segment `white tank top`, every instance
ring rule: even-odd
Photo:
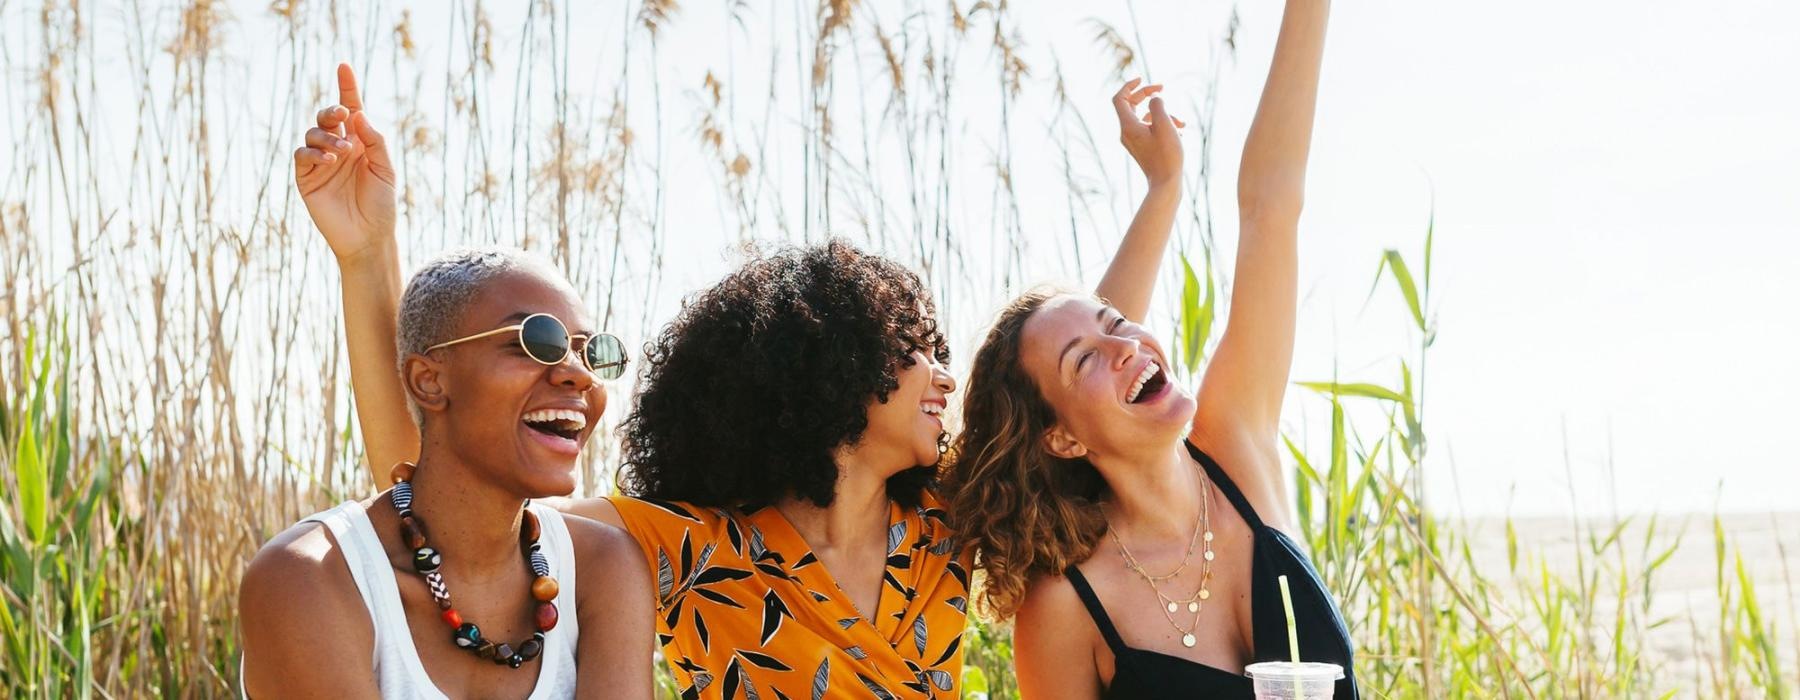
[[[383,699],[449,700],[432,682],[420,660],[407,623],[391,565],[361,503],[350,501],[301,521],[322,523],[329,529],[343,553],[356,586],[372,618],[374,637],[374,672]],[[573,547],[560,512],[533,503],[529,507],[541,524],[540,540],[560,589],[554,602],[561,614],[557,625],[547,633],[537,680],[529,699],[573,698],[576,678],[576,644],[579,634],[575,593],[576,582]]]

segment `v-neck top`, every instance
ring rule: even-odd
[[[1286,620],[1277,577],[1287,575],[1296,619],[1301,658],[1306,661],[1335,663],[1343,668],[1346,676],[1336,684],[1333,700],[1359,700],[1353,669],[1353,646],[1341,612],[1304,551],[1283,532],[1264,523],[1223,469],[1208,455],[1189,442],[1188,449],[1255,534],[1250,574],[1253,646],[1253,662],[1289,660]],[[1113,653],[1115,673],[1103,696],[1108,699],[1155,700],[1165,698],[1253,698],[1252,683],[1247,676],[1166,654],[1126,646],[1091,585],[1073,565],[1064,572]]]
[[[942,507],[928,495],[918,508],[905,508],[890,501],[883,582],[876,610],[865,618],[780,511],[770,506],[747,512],[644,498],[609,497],[631,536],[639,542],[655,579],[658,642],[685,698],[790,697],[958,698],[969,591],[969,556],[949,537]]]

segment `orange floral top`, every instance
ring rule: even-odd
[[[781,513],[771,506],[747,513],[683,503],[621,497],[609,498],[645,553],[656,580],[658,642],[686,698],[787,698],[792,700],[867,696],[881,699],[958,698],[969,593],[969,556],[948,537],[944,510],[929,495],[919,508],[908,509],[890,502],[889,554],[877,611],[869,620],[862,616]]]

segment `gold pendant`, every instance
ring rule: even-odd
[[[1210,598],[1210,592],[1203,588],[1200,592],[1200,597],[1202,600],[1206,600]]]
[[[1177,604],[1174,602],[1169,602],[1167,605],[1168,612],[1172,613],[1177,612]]]
[[[1196,602],[1189,602],[1188,606],[1188,612],[1193,613],[1198,613],[1200,608],[1199,604]]]
[[[1182,642],[1186,647],[1190,648],[1194,647],[1196,643],[1196,639],[1193,634],[1189,633],[1183,635]]]

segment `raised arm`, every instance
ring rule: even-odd
[[[1152,97],[1163,86],[1155,84],[1138,88],[1140,81],[1134,79],[1123,86],[1111,99],[1120,121],[1122,143],[1137,163],[1148,181],[1148,190],[1121,243],[1096,290],[1096,294],[1106,299],[1127,318],[1135,322],[1143,320],[1150,303],[1156,278],[1179,205],[1183,154],[1177,128],[1185,125],[1167,114],[1161,97]],[[1149,101],[1148,117],[1139,119],[1135,108],[1147,97]]]
[[[353,395],[371,473],[377,486],[386,486],[386,474],[394,462],[417,459],[420,436],[408,410],[396,363],[397,308],[401,292],[401,276],[395,236],[395,173],[382,136],[374,130],[364,112],[354,73],[347,64],[338,66],[340,104],[327,107],[317,115],[317,126],[307,132],[304,146],[295,151],[295,182],[313,221],[334,253],[340,272]]]
[[[1301,210],[1329,5],[1329,0],[1287,0],[1268,78],[1243,151],[1238,182],[1240,237],[1228,324],[1204,376],[1195,426],[1196,435],[1243,442],[1273,455],[1281,405],[1289,374],[1295,334],[1297,270],[1296,235]]]

